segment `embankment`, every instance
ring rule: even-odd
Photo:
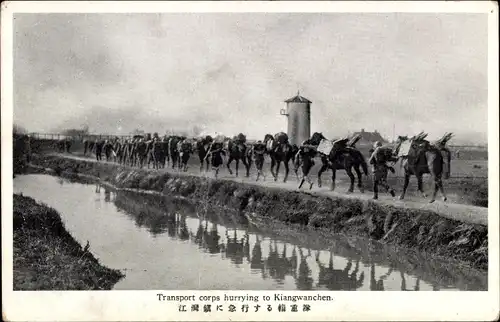
[[[60,216],[54,209],[37,203],[31,198],[15,194],[13,202],[13,250],[14,254],[13,269],[13,290],[109,290],[124,276],[120,271],[107,268],[100,265],[98,261],[87,249],[83,249],[68,232],[65,228]]]
[[[180,196],[195,200],[202,200],[213,205],[223,206],[247,213],[257,214],[259,219],[272,220],[318,228],[332,232],[369,238],[380,242],[399,246],[435,256],[456,259],[476,268],[487,269],[488,261],[488,231],[486,225],[469,223],[441,216],[430,210],[389,205],[366,200],[310,194],[278,188],[273,188],[226,180],[219,180],[198,176],[128,168],[113,163],[98,163],[89,161],[68,159],[63,157],[39,155],[33,158],[33,163],[38,166],[55,170],[57,174],[71,175],[82,174],[94,176],[119,188],[139,189],[156,191],[165,195]]]

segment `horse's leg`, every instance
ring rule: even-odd
[[[439,179],[437,183],[438,183],[438,187],[441,192],[443,196],[443,201],[447,202],[447,196],[444,190],[442,178],[440,176]]]
[[[392,189],[389,185],[387,181],[387,177],[386,177],[382,179],[382,183],[387,192],[389,192],[393,198],[394,196],[395,198],[395,193],[394,189]]]
[[[444,191],[443,186],[442,180],[441,176],[436,175],[431,173],[433,177],[434,181],[434,189],[433,193],[432,198],[429,203],[433,203],[435,200],[437,193],[438,190],[440,190],[443,195],[443,201],[447,201],[447,197]]]
[[[279,159],[277,160],[276,169],[275,177],[274,181],[277,181],[278,179],[279,171],[281,163],[281,159]]]
[[[276,175],[274,171],[274,168],[276,164],[276,160],[275,158],[271,156],[271,163],[270,170],[273,177],[276,177]]]
[[[172,154],[171,155],[171,168],[174,169],[175,169],[176,164],[177,160],[175,154],[176,153]]]
[[[325,164],[323,157],[321,160],[322,164],[321,168],[319,170],[317,175],[318,183],[318,187],[320,187],[322,186],[322,182],[321,177],[322,173],[327,170],[328,166],[326,162]]]
[[[300,157],[296,156],[298,157],[294,158],[293,159],[294,172],[296,176],[297,181],[298,183],[300,179],[299,178],[298,172],[300,164],[299,165],[300,161]]]
[[[404,199],[405,195],[406,192],[408,187],[410,178],[410,174],[405,171],[404,184],[402,192],[399,199],[402,200]]]
[[[307,177],[303,175],[303,176],[300,182],[298,189],[301,189],[302,186],[305,181],[305,177]]]
[[[314,166],[312,158],[307,165],[305,171],[306,169],[305,174],[306,172],[305,178],[309,184],[309,188],[311,191],[313,184],[313,182],[309,175],[310,175],[312,167]]]
[[[348,190],[348,193],[352,193],[354,191],[354,187],[355,179],[353,172],[352,174],[352,169],[351,165],[346,165],[345,168],[346,168],[346,172],[350,179],[350,186]]]
[[[358,165],[354,167],[356,174],[358,178],[358,188],[362,194],[363,192],[364,194],[364,189],[362,181],[362,174],[360,170],[359,165]]]
[[[283,182],[286,183],[288,177],[289,171],[289,163],[288,165],[289,160],[285,160],[287,161],[284,161],[285,171],[285,176]]]
[[[417,174],[418,189],[421,194],[421,195],[423,198],[427,198],[427,196],[423,190],[423,176],[424,175],[420,174],[418,176]]]
[[[239,169],[240,158],[238,157],[235,158],[236,166],[235,164],[236,170],[236,177],[238,177],[238,173]]]
[[[257,181],[259,180],[261,173],[261,171],[259,163],[261,161],[256,160],[255,163],[255,168],[257,173],[256,180]]]
[[[429,203],[433,203],[435,200],[437,194],[438,188],[439,190],[439,185],[437,181],[437,178],[434,178],[434,189],[433,191],[431,201],[430,199]]]
[[[329,190],[333,191],[335,190],[336,178],[336,168],[332,168],[332,178],[331,189]]]
[[[308,176],[311,168],[311,166],[310,166],[306,163],[311,161],[309,160],[302,160],[302,178],[299,185],[298,189],[301,189],[302,185],[303,185],[306,179],[310,182],[310,180]]]
[[[250,164],[252,164],[248,162],[246,156],[244,155],[242,159],[242,161],[245,167],[246,171],[246,177],[249,177],[250,168]]]
[[[233,174],[231,169],[230,166],[231,162],[233,161],[233,157],[230,155],[226,164],[228,170],[230,175],[232,175]]]
[[[378,185],[379,181],[377,177],[375,176],[374,175],[373,182],[373,198],[371,198],[375,200],[378,199]]]

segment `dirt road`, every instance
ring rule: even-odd
[[[479,224],[487,226],[488,220],[488,208],[480,207],[449,202],[444,202],[439,199],[431,204],[429,201],[414,195],[407,195],[407,199],[402,201],[387,194],[381,193],[378,200],[376,202],[397,207],[418,209],[431,211],[445,217],[466,223]],[[219,180],[227,180],[278,189],[284,189],[292,191],[299,191],[297,180],[293,171],[290,172],[289,179],[286,183],[282,183],[283,175],[280,175],[280,180],[276,182],[273,180],[272,176],[268,174],[264,181],[255,181],[255,174],[251,170],[249,178],[244,177],[244,167],[240,165],[239,178],[234,175],[229,175],[227,169],[223,168],[219,175]],[[309,186],[306,182],[300,191],[307,194],[327,196],[335,198],[352,198],[367,201],[371,200],[372,196],[371,192],[360,193],[358,190],[352,193],[347,193],[348,185],[343,179],[337,180],[335,191],[330,191],[329,182],[325,182],[323,187],[319,188],[315,181],[312,190],[309,190]],[[199,165],[190,165],[187,172],[181,172],[168,168],[157,170],[150,169],[150,171],[155,171],[175,173],[181,175],[185,175],[205,177],[214,177],[211,172],[206,173],[204,172],[200,173]],[[81,160],[93,162],[98,162],[93,158],[85,157],[76,155],[60,154],[51,154],[70,159]],[[234,173],[234,163],[232,167]]]

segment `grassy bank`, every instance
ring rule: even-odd
[[[88,251],[82,248],[66,230],[59,214],[53,209],[37,203],[31,198],[15,194],[13,202],[13,250],[14,254],[13,273],[14,290],[108,290],[124,276],[120,271],[107,268],[100,265],[97,259]]]
[[[160,173],[152,171],[124,168],[119,165],[67,159],[55,156],[39,156],[34,159],[34,163],[45,168],[52,168],[58,173],[74,174],[79,173],[96,176],[103,180],[121,188],[143,189],[156,191],[166,195],[181,196],[197,200],[202,199],[208,201],[212,204],[226,207],[247,213],[257,214],[263,220],[269,219],[326,230],[331,232],[364,237],[422,252],[455,259],[477,268],[486,269],[488,262],[488,232],[486,226],[466,223],[440,216],[430,211],[419,209],[409,209],[379,204],[375,202],[344,198],[335,198],[318,195],[314,195],[274,188],[250,185],[241,183],[173,173]]]

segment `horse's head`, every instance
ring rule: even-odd
[[[398,137],[393,148],[393,153],[396,155],[398,155],[400,151],[402,144],[409,141],[409,140],[408,136],[398,136]]]
[[[322,140],[326,139],[321,132],[314,132],[312,136],[311,137],[309,142],[313,145],[319,145],[321,141]]]
[[[273,140],[274,139],[272,135],[270,134],[266,134],[264,138],[264,144],[266,144],[269,140]]]

